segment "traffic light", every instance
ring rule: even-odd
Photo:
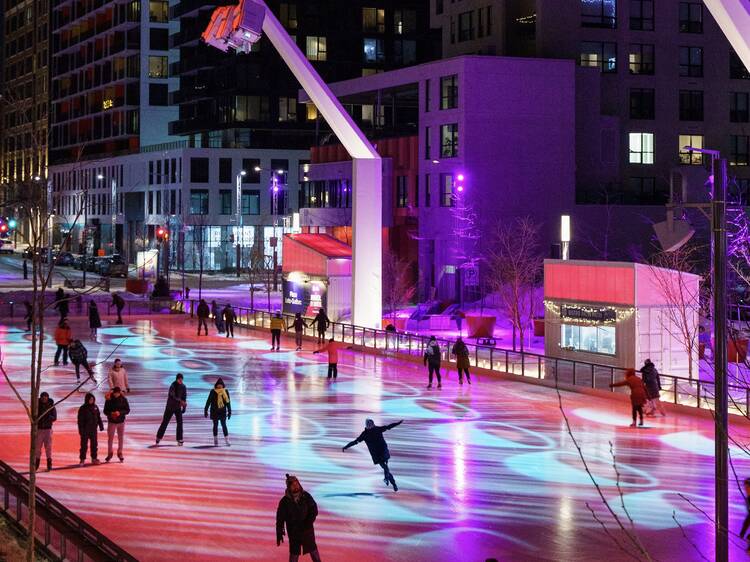
[[[9,229],[15,229],[17,225],[17,223],[15,219],[9,219],[8,224]]]
[[[169,236],[169,231],[164,227],[158,227],[156,231],[156,236],[158,240],[158,241],[162,242],[168,240]]]
[[[0,234],[4,235],[8,233],[9,228],[7,223],[3,223],[1,224],[0,225]]]

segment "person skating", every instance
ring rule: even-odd
[[[58,325],[54,333],[54,337],[57,348],[54,358],[54,365],[59,366],[60,357],[62,356],[63,365],[67,365],[68,361],[68,354],[69,346],[72,340],[72,331],[66,319],[63,318]]]
[[[52,427],[53,423],[57,421],[57,412],[53,401],[49,396],[47,392],[43,392],[39,395],[37,414],[38,418],[37,425],[37,437],[35,449],[35,469],[38,470],[40,465],[42,447],[44,447],[46,456],[47,466],[47,471],[51,471],[52,467],[52,440],[53,434]]]
[[[98,431],[103,431],[104,429],[99,408],[96,404],[94,395],[90,393],[85,394],[84,404],[78,409],[78,418],[77,422],[80,439],[80,466],[84,466],[86,457],[87,449],[90,448],[90,453],[92,464],[98,465],[100,462],[97,455],[98,449]]]
[[[129,403],[126,397],[123,395],[119,386],[115,386],[108,395],[105,402],[104,413],[108,421],[107,429],[108,443],[108,452],[104,462],[109,462],[113,455],[113,444],[115,433],[117,434],[118,444],[117,455],[120,462],[124,462],[123,450],[125,425],[126,416],[130,413]]]
[[[471,380],[469,370],[470,365],[468,348],[460,336],[459,336],[452,349],[451,353],[456,356],[456,362],[459,380],[459,384],[463,384],[463,375],[465,372],[467,383],[471,385]]]
[[[365,430],[355,439],[342,448],[342,452],[364,441],[368,447],[373,463],[380,466],[384,472],[384,481],[386,485],[392,485],[394,491],[399,490],[393,476],[389,469],[388,462],[390,458],[390,453],[386,442],[383,436],[384,432],[394,428],[403,423],[403,420],[384,426],[376,426],[372,419],[366,419]]]
[[[210,314],[210,309],[208,305],[204,299],[201,299],[199,303],[197,308],[196,313],[198,320],[198,330],[197,335],[200,336],[201,334],[201,327],[205,328],[205,335],[208,336],[207,320]]]
[[[112,305],[116,307],[117,319],[116,324],[123,324],[122,315],[122,311],[125,305],[124,299],[117,293],[112,293]]]
[[[211,307],[211,314],[214,319],[214,324],[218,334],[224,333],[224,328],[223,315],[220,310],[215,300],[212,300]]]
[[[186,409],[187,401],[187,389],[183,382],[183,375],[178,373],[175,380],[170,386],[165,410],[161,424],[157,432],[156,439],[156,445],[161,441],[173,416],[176,418],[176,438],[179,446],[183,445],[183,415]]]
[[[226,333],[226,337],[229,338],[229,337],[234,338],[234,330],[233,330],[236,319],[235,313],[229,303],[227,303],[224,308],[222,312],[223,315]]]
[[[271,350],[280,351],[280,341],[281,331],[286,328],[284,321],[280,312],[276,312],[274,316],[271,319],[270,327],[271,331],[272,339],[272,345]]]
[[[60,317],[60,322],[67,317],[69,312],[69,304],[64,292],[63,288],[58,288],[55,294],[55,304],[54,309],[58,310]]]
[[[427,388],[432,389],[433,375],[435,375],[437,379],[437,387],[438,389],[442,388],[440,371],[441,361],[441,353],[440,348],[435,337],[431,335],[424,353],[423,363],[428,367],[429,381]]]
[[[116,358],[112,367],[108,373],[108,379],[110,390],[112,390],[116,387],[118,387],[122,390],[124,389],[128,394],[130,391],[129,382],[127,372],[119,358]]]
[[[286,474],[286,491],[278,505],[276,519],[277,547],[284,541],[285,527],[289,545],[290,562],[298,562],[300,555],[309,554],[313,562],[322,562],[316,543],[314,529],[314,523],[318,514],[317,504],[309,493],[303,489],[296,476]]]
[[[325,312],[321,307],[318,313],[313,320],[313,323],[316,325],[318,338],[318,345],[319,345],[325,342],[325,335],[328,328],[330,324],[330,321]]]
[[[28,279],[28,264],[26,259],[23,259],[23,263],[22,267],[23,271],[23,277],[25,280]]]
[[[648,401],[646,407],[646,415],[653,416],[658,410],[662,417],[666,416],[665,410],[660,401],[660,394],[661,386],[659,373],[654,364],[650,359],[646,359],[644,365],[640,370],[643,382],[646,388]]]
[[[628,386],[630,389],[630,397],[632,409],[632,423],[629,427],[636,427],[636,419],[638,414],[640,420],[639,426],[643,426],[643,415],[644,417],[643,407],[647,399],[647,395],[646,388],[642,380],[636,374],[635,369],[627,369],[625,379],[619,382],[610,384],[610,387]]]
[[[90,337],[92,341],[96,341],[97,335],[97,331],[102,325],[99,312],[97,305],[95,301],[91,300],[89,303],[88,313],[89,321],[90,333]]]
[[[216,382],[214,387],[209,393],[204,409],[204,417],[208,418],[209,414],[213,424],[213,430],[214,446],[218,446],[218,424],[221,423],[222,430],[226,446],[230,445],[228,438],[228,431],[226,421],[231,418],[231,406],[229,393],[225,386],[223,379],[219,378]]]
[[[744,498],[747,510],[747,514],[743,522],[739,536],[742,539],[748,540],[747,550],[750,550],[750,537],[746,538],[746,534],[750,525],[750,478],[746,478],[743,483],[744,489]]]
[[[25,314],[24,319],[26,322],[26,331],[31,331],[33,318],[33,307],[29,301],[24,301]]]
[[[296,313],[292,324],[295,332],[295,338],[296,350],[298,351],[302,350],[302,345],[304,329],[308,327],[308,325],[302,317],[300,312]]]
[[[83,366],[90,378],[96,380],[92,369],[87,360],[87,350],[80,340],[75,339],[71,343],[68,350],[69,357],[75,368],[75,370],[77,381],[80,381],[80,367]]]
[[[315,354],[326,351],[328,355],[328,364],[327,379],[337,379],[337,374],[338,352],[343,346],[343,344],[334,341],[334,339],[330,338],[327,344],[321,348],[313,352]]]

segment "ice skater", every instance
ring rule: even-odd
[[[124,299],[118,293],[112,293],[112,305],[116,307],[117,319],[116,324],[120,325],[123,324],[122,311],[125,305]]]
[[[317,330],[318,342],[319,345],[325,341],[325,335],[327,330],[330,325],[330,321],[325,312],[321,307],[318,313],[313,320],[313,322],[316,326]]]
[[[236,319],[235,312],[228,302],[224,308],[222,312],[224,320],[226,333],[226,337],[229,338],[229,337],[234,338],[234,326]]]
[[[108,379],[110,390],[112,390],[116,387],[118,387],[122,390],[124,390],[128,393],[130,393],[129,381],[127,371],[119,358],[116,358],[113,365],[108,374]]]
[[[218,334],[224,334],[224,326],[223,315],[220,310],[215,300],[212,300],[211,307],[211,314],[214,320],[214,324]]]
[[[162,439],[173,416],[176,418],[176,439],[179,446],[183,446],[183,415],[186,410],[187,390],[183,382],[183,377],[182,373],[178,373],[174,381],[170,386],[165,410],[161,424],[158,429],[155,442],[158,445]]]
[[[382,434],[386,431],[392,429],[403,423],[403,420],[384,426],[375,426],[373,419],[366,419],[365,430],[355,439],[342,448],[343,452],[359,443],[365,442],[372,457],[373,463],[378,465],[384,470],[384,481],[386,485],[392,485],[394,491],[399,490],[393,476],[389,469],[388,463],[390,456],[388,446]]]
[[[218,378],[213,389],[209,393],[204,409],[204,417],[208,418],[210,410],[210,416],[213,423],[213,430],[214,446],[218,446],[218,424],[221,423],[222,430],[226,446],[230,445],[228,438],[228,431],[226,423],[228,419],[231,419],[231,408],[229,392],[226,388],[222,378]]]
[[[625,379],[619,382],[609,384],[610,387],[628,386],[630,389],[630,395],[632,414],[632,422],[630,427],[636,427],[636,420],[638,415],[640,420],[639,426],[643,426],[643,418],[644,416],[643,407],[647,399],[647,395],[646,388],[643,382],[636,374],[635,369],[627,369]]]
[[[198,305],[196,312],[198,320],[198,330],[197,335],[200,336],[201,334],[201,327],[205,328],[205,335],[208,336],[207,320],[210,314],[210,310],[208,305],[204,299],[201,299]]]
[[[321,348],[313,352],[315,355],[326,350],[328,357],[328,364],[327,379],[337,380],[337,374],[338,352],[343,346],[342,343],[337,342],[332,338],[330,338],[327,344]]]
[[[433,375],[435,375],[437,379],[437,387],[438,389],[442,388],[440,371],[441,361],[441,351],[439,346],[435,337],[431,335],[425,350],[423,362],[428,368],[429,378],[428,389],[432,389]]]
[[[123,395],[119,386],[115,386],[107,396],[104,408],[104,413],[108,421],[107,431],[108,439],[108,452],[104,462],[109,462],[113,456],[113,444],[115,433],[117,434],[118,443],[117,456],[121,463],[124,462],[123,450],[124,440],[125,422],[126,416],[131,412],[127,398]]]
[[[88,447],[90,449],[90,453],[92,464],[96,465],[100,464],[98,457],[98,431],[103,431],[104,428],[99,408],[96,404],[94,394],[88,393],[85,396],[84,404],[79,408],[77,422],[80,439],[80,466],[84,466]]]
[[[276,524],[277,546],[280,546],[284,539],[285,526],[289,544],[290,562],[298,562],[300,555],[309,554],[313,562],[322,562],[316,543],[314,529],[314,523],[318,514],[317,504],[309,493],[304,490],[296,476],[286,474],[286,491],[278,505],[276,517]]]
[[[459,380],[459,384],[463,385],[463,374],[465,373],[467,382],[470,386],[471,380],[469,370],[470,365],[468,348],[460,336],[459,336],[452,349],[451,353],[456,356],[456,362]]]
[[[296,351],[302,350],[302,345],[304,329],[308,327],[308,325],[302,317],[301,313],[297,312],[293,321],[293,326],[295,333],[295,339]]]
[[[26,322],[26,331],[31,331],[33,318],[33,307],[29,301],[24,301],[25,313],[24,319]]]
[[[67,298],[62,288],[58,288],[55,294],[55,302],[54,309],[58,310],[60,317],[60,321],[64,320],[68,316],[69,310],[69,303]]]
[[[740,538],[748,540],[747,550],[750,551],[750,537],[746,538],[746,534],[750,525],[750,478],[748,478],[743,481],[745,497],[744,498],[747,510],[747,514],[743,522],[740,533]]]
[[[280,341],[281,331],[286,328],[284,321],[280,312],[276,312],[274,316],[271,319],[270,326],[272,338],[272,345],[271,350],[280,351]]]
[[[88,313],[90,332],[90,338],[93,342],[97,340],[97,331],[102,325],[97,305],[94,300],[89,301]]]
[[[54,333],[54,337],[57,348],[54,358],[54,365],[58,366],[62,354],[63,365],[68,365],[68,356],[69,346],[72,341],[72,331],[66,319],[62,318],[59,323],[59,324]]]
[[[70,343],[68,350],[69,357],[75,368],[76,377],[78,382],[80,382],[80,368],[82,365],[88,374],[88,377],[96,381],[93,371],[87,360],[87,350],[80,340],[75,339]]]
[[[53,401],[49,396],[47,392],[42,392],[39,397],[37,414],[38,418],[37,425],[37,437],[35,449],[35,469],[38,470],[40,465],[42,447],[44,447],[46,455],[47,471],[52,471],[52,439],[53,435],[52,428],[53,423],[57,421],[57,412]]]
[[[643,382],[646,388],[647,393],[646,416],[654,416],[658,410],[662,417],[666,416],[665,410],[660,401],[660,394],[661,386],[659,373],[654,364],[650,359],[646,359],[644,365],[640,370]]]

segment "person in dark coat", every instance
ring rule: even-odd
[[[646,359],[644,365],[640,370],[643,382],[646,388],[648,401],[646,407],[646,415],[653,416],[658,409],[662,417],[666,416],[665,410],[660,401],[660,394],[661,386],[659,373],[654,364],[650,359]]]
[[[229,338],[229,337],[234,338],[234,334],[233,330],[236,319],[234,311],[228,302],[222,311],[222,315],[223,315],[226,333],[226,337]]]
[[[107,431],[108,441],[108,452],[104,462],[110,462],[113,455],[113,445],[115,433],[117,434],[118,442],[118,446],[117,455],[120,462],[124,462],[123,450],[124,440],[125,420],[130,411],[129,403],[127,399],[122,393],[120,387],[116,386],[108,394],[105,402],[104,413],[108,421]]]
[[[157,446],[162,439],[173,415],[176,419],[177,426],[176,431],[176,438],[179,446],[183,446],[183,415],[186,409],[187,401],[187,389],[183,382],[183,377],[182,373],[178,373],[175,380],[170,386],[165,410],[161,424],[157,432],[156,439]]]
[[[41,453],[42,446],[45,450],[47,465],[47,471],[51,471],[52,467],[52,425],[57,419],[57,413],[53,401],[49,396],[47,392],[43,392],[39,395],[37,414],[38,418],[37,425],[37,437],[35,451],[35,469],[38,470],[40,465]]]
[[[213,423],[213,428],[214,446],[218,446],[218,424],[221,423],[223,433],[226,445],[230,445],[228,438],[228,431],[226,423],[227,419],[231,419],[231,406],[229,393],[225,386],[223,379],[219,378],[216,382],[214,387],[209,393],[204,409],[204,417],[208,418],[210,410],[210,416]]]
[[[298,562],[300,555],[309,554],[313,562],[321,562],[321,558],[315,541],[314,524],[318,514],[317,504],[309,493],[304,490],[295,476],[286,474],[286,491],[278,505],[276,519],[277,547],[284,541],[284,530],[285,526],[289,544],[290,555],[289,562]]]
[[[76,339],[72,341],[68,349],[69,357],[75,368],[77,381],[80,381],[80,367],[83,366],[90,378],[96,380],[92,369],[87,360],[87,350],[83,345],[81,341]]]
[[[213,316],[215,328],[217,329],[217,333],[221,334],[224,333],[224,328],[223,315],[214,299],[211,304],[211,315]]]
[[[471,380],[469,370],[470,365],[468,348],[460,336],[459,336],[452,349],[451,353],[456,356],[456,362],[459,380],[459,384],[463,384],[463,375],[465,372],[467,383],[471,385]]]
[[[205,330],[205,335],[208,336],[207,320],[210,314],[210,309],[208,305],[204,299],[201,299],[199,303],[197,308],[196,313],[198,320],[198,330],[197,335],[200,336],[201,334],[201,326],[203,326]]]
[[[636,427],[636,418],[638,414],[640,418],[639,426],[643,426],[643,407],[647,400],[647,393],[646,388],[643,382],[636,374],[635,369],[628,369],[626,372],[626,378],[620,382],[609,384],[610,387],[628,386],[631,392],[630,397],[632,409],[632,422],[630,427]]]
[[[123,324],[122,315],[122,311],[125,305],[124,299],[117,293],[112,293],[112,305],[116,307],[117,317],[116,324]]]
[[[93,465],[101,464],[97,457],[98,443],[98,431],[103,431],[104,427],[99,409],[95,402],[94,394],[86,393],[84,403],[78,410],[78,418],[77,422],[80,439],[80,466],[84,466],[86,457],[87,449],[90,445],[90,453]]]
[[[63,288],[58,288],[55,295],[55,304],[54,309],[58,310],[60,317],[60,322],[67,317],[69,312],[69,304],[64,292]]]
[[[26,259],[23,259],[23,277],[24,279],[28,279],[28,264]]]
[[[31,331],[33,318],[33,308],[32,304],[28,301],[24,301],[25,313],[24,319],[27,324],[26,331]]]
[[[745,539],[746,533],[750,527],[750,478],[745,479],[743,483],[744,487],[745,505],[746,503],[747,514],[743,522],[740,533],[739,535],[741,539]],[[747,549],[750,550],[750,539],[748,539],[748,545]]]
[[[313,323],[316,325],[318,337],[318,343],[319,345],[325,342],[326,340],[325,334],[330,324],[330,321],[323,309],[319,309],[318,313],[313,320]]]
[[[295,338],[296,350],[298,351],[302,350],[302,345],[304,329],[308,327],[308,325],[302,317],[300,312],[296,313],[292,324],[295,332]]]
[[[92,341],[96,341],[97,335],[97,331],[102,325],[97,305],[95,301],[91,300],[89,303],[88,314],[89,319],[90,335]]]
[[[370,453],[374,464],[380,465],[384,472],[384,481],[386,485],[392,485],[394,492],[398,490],[395,480],[389,469],[388,462],[390,458],[390,453],[386,442],[383,436],[383,433],[398,426],[403,423],[403,420],[384,426],[375,426],[373,419],[367,419],[365,429],[357,438],[346,445],[341,449],[344,451],[353,446],[364,441],[366,444]]]
[[[433,375],[435,375],[437,379],[437,387],[438,389],[442,388],[440,371],[441,359],[441,353],[440,348],[434,336],[431,336],[425,350],[423,362],[428,368],[429,378],[428,389],[432,389]]]

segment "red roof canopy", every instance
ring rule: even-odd
[[[293,240],[328,258],[352,258],[352,248],[348,245],[326,234],[322,234],[301,233],[287,235]]]

